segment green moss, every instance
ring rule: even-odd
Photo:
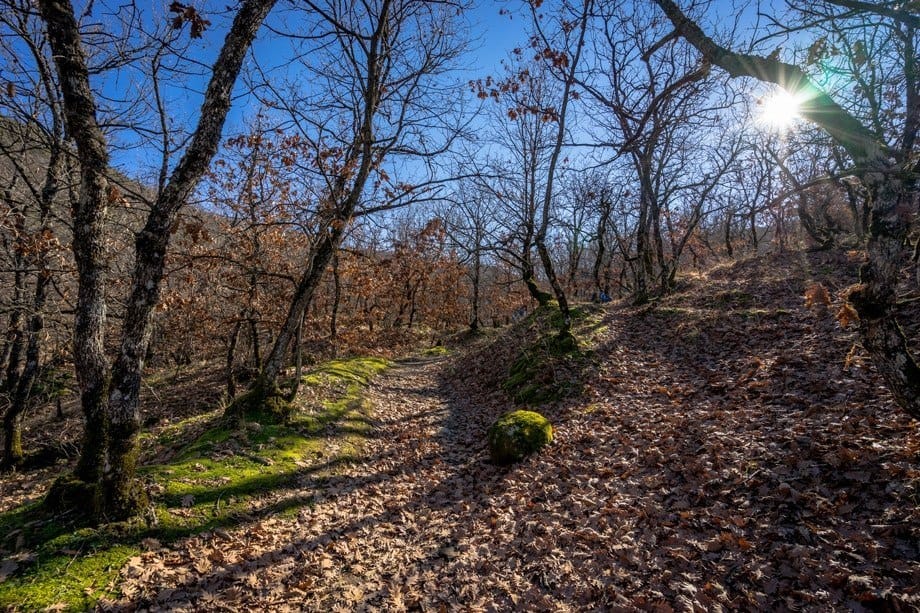
[[[536,412],[524,410],[517,410],[506,414],[497,420],[490,428],[488,432],[488,444],[492,461],[497,464],[504,465],[511,464],[540,449],[552,441],[553,431],[551,423],[544,417]]]
[[[372,378],[387,369],[391,365],[386,359],[374,357],[358,357],[354,358],[333,360],[319,366],[304,376],[302,380],[305,385],[318,386],[329,384],[354,383],[361,385],[367,385]]]
[[[7,434],[12,436],[5,443],[7,449],[5,450],[6,456],[0,464],[0,470],[21,465],[25,457],[22,445],[22,433],[21,428],[15,428]]]
[[[567,396],[578,391],[578,381],[560,375],[560,366],[573,365],[587,360],[588,355],[582,351],[576,338],[570,332],[540,337],[536,342],[524,348],[511,366],[503,388],[516,402],[526,404],[540,404]]]
[[[535,309],[523,320],[525,324],[529,324],[547,325],[560,330],[564,322],[562,313],[560,309],[557,301],[553,299],[546,304],[539,306]],[[570,306],[570,321],[572,326],[585,322],[598,308],[594,305],[578,305],[576,306]]]
[[[226,409],[226,414],[233,422],[238,423],[247,420],[270,424],[275,423],[283,423],[289,420],[294,407],[284,398],[279,388],[268,389],[258,384],[235,399]]]
[[[123,565],[133,556],[142,552],[138,546],[100,543],[97,548],[86,548],[79,550],[60,549],[58,554],[42,555],[34,563],[34,572],[12,578],[0,585],[0,608],[15,610],[38,610],[58,605],[59,610],[80,611],[92,609],[100,598],[114,596],[111,585]]]
[[[61,488],[72,495],[63,498],[56,514],[37,504],[0,514],[0,549],[14,551],[18,543],[33,556],[22,563],[13,576],[0,584],[0,609],[35,610],[59,604],[66,610],[92,610],[99,598],[113,596],[118,571],[131,557],[140,553],[143,539],[154,538],[166,545],[184,537],[223,526],[239,525],[257,516],[296,513],[311,500],[302,493],[302,480],[307,476],[319,479],[335,473],[341,465],[357,458],[372,426],[370,405],[363,396],[363,389],[373,376],[387,367],[388,363],[375,357],[339,360],[316,369],[345,387],[324,398],[308,412],[296,400],[288,422],[263,424],[244,420],[237,429],[215,418],[216,413],[170,425],[169,436],[175,440],[188,440],[181,427],[197,431],[206,423],[216,424],[187,443],[168,463],[144,466],[138,472],[154,498],[144,518],[92,528],[81,527],[68,512],[98,497],[96,490],[81,491],[86,486],[70,477],[61,478]]]
[[[437,345],[426,349],[421,353],[426,356],[444,356],[449,354],[449,350],[445,347],[441,345]]]
[[[71,473],[67,473],[55,480],[44,500],[45,508],[52,513],[77,512],[83,520],[91,519],[99,515],[103,505],[102,491],[100,485],[96,483],[86,483]]]

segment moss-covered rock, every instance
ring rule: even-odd
[[[502,416],[491,426],[488,432],[488,444],[492,460],[495,464],[504,465],[513,463],[538,450],[552,441],[553,431],[551,423],[544,417],[538,413],[526,410],[516,410]]]

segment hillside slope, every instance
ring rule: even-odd
[[[253,494],[268,505],[234,523],[177,540],[158,539],[126,562],[112,586],[113,600],[100,602],[103,609],[280,610],[525,610],[529,611],[644,610],[916,610],[920,605],[920,446],[917,424],[898,411],[854,342],[854,331],[841,329],[830,314],[804,307],[803,293],[819,277],[833,292],[853,282],[855,263],[844,258],[795,254],[738,262],[684,281],[674,296],[648,307],[582,305],[574,325],[579,346],[556,345],[549,334],[556,314],[545,309],[453,353],[402,361],[367,390],[368,432],[361,454],[332,474],[322,472],[328,456],[294,456],[284,511],[274,510],[272,491]],[[493,420],[525,399],[555,422],[555,441],[540,452],[507,469],[490,464],[484,434]],[[211,485],[202,500],[221,499],[225,485]]]
[[[584,396],[547,405],[540,409],[557,423],[553,448],[512,471],[498,505],[517,510],[523,554],[541,587],[533,592],[540,602],[649,606],[655,601],[713,608],[855,607],[920,608],[920,435],[916,424],[898,410],[856,340],[855,329],[842,329],[826,309],[805,307],[804,291],[818,279],[833,293],[856,281],[856,262],[842,256],[790,254],[729,264],[697,278],[684,280],[676,294],[651,307],[611,306],[598,327],[593,370],[583,374]],[[510,366],[497,344],[480,352],[460,368],[467,390]],[[920,316],[905,312],[910,338],[917,342]],[[490,398],[494,386],[479,387],[479,399]]]

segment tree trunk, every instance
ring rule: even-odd
[[[309,265],[305,270],[297,286],[284,323],[280,330],[270,353],[266,359],[259,377],[262,387],[267,389],[276,387],[278,378],[285,364],[284,358],[298,326],[321,280],[322,276],[332,259],[343,233],[343,229],[335,229],[325,233],[316,246]]]
[[[664,253],[664,246],[661,228],[661,208],[657,196],[653,201],[651,220],[652,225],[655,249],[655,253],[658,266],[659,284],[659,296],[665,296],[669,291],[671,286],[670,267]],[[676,263],[675,261],[674,271],[676,274]]]
[[[242,326],[242,320],[238,320],[235,324],[229,340],[226,358],[226,374],[225,374],[227,390],[226,391],[228,399],[232,399],[236,394],[236,381],[234,369],[235,367],[235,354]]]
[[[250,339],[251,360],[254,370],[259,371],[262,367],[262,361],[260,341],[257,321],[250,310],[250,312],[247,321]]]
[[[479,312],[480,292],[481,270],[481,254],[478,244],[473,253],[472,299],[470,323],[470,330],[474,332],[479,331],[480,321]]]
[[[303,368],[302,335],[306,317],[305,313],[297,328],[293,349],[294,353],[295,371],[294,381],[291,386],[287,399],[288,402],[293,402],[296,397],[300,387],[302,378]]]
[[[521,263],[522,279],[531,297],[537,302],[539,306],[546,306],[552,298],[552,295],[541,290],[537,284],[535,277],[534,269],[529,257],[529,252]]]
[[[605,239],[610,212],[611,204],[604,199],[601,203],[602,208],[595,235],[597,246],[596,254],[593,269],[593,274],[596,296],[599,301],[602,293],[608,293],[606,289],[602,286],[601,276],[601,272],[606,251],[606,243]]]
[[[33,305],[33,312],[29,322],[28,339],[25,355],[25,363],[15,388],[11,394],[11,402],[4,416],[5,441],[2,464],[8,466],[20,465],[24,458],[22,443],[22,421],[28,406],[32,388],[40,367],[42,342],[42,332],[44,328],[44,311],[48,286],[50,282],[50,273],[42,266],[36,277]]]
[[[108,202],[108,153],[104,136],[96,120],[96,108],[77,23],[70,0],[39,0],[38,7],[46,26],[61,86],[68,133],[74,141],[80,158],[80,183],[76,200],[73,205],[73,250],[77,271],[77,300],[74,319],[74,361],[81,402],[85,418],[85,433],[80,457],[75,473],[76,479],[92,487],[100,481],[106,462],[108,421],[105,413],[110,379],[109,364],[104,348],[106,268],[105,230]]]
[[[866,183],[876,186],[871,219],[867,249],[867,260],[860,269],[860,285],[850,294],[849,299],[859,315],[859,327],[864,347],[869,351],[876,367],[882,375],[898,405],[915,418],[920,420],[920,367],[910,352],[906,337],[896,319],[896,292],[902,267],[908,263],[910,255],[908,241],[909,218],[905,213],[909,208],[911,196],[903,180],[892,175],[891,168],[867,174]]]
[[[76,144],[81,162],[81,182],[74,210],[73,249],[78,271],[78,297],[75,317],[74,356],[87,428],[76,477],[85,484],[101,487],[101,494],[93,496],[96,508],[89,510],[93,516],[117,519],[133,514],[144,502],[143,491],[135,481],[137,438],[140,422],[138,401],[140,382],[151,331],[150,319],[159,297],[166,252],[174,219],[204,172],[216,151],[231,100],[231,93],[245,55],[275,0],[245,0],[240,7],[215,63],[201,109],[199,123],[185,152],[153,206],[144,227],[135,238],[135,261],[131,292],[123,324],[119,351],[110,374],[104,349],[106,266],[104,236],[108,199],[108,153],[105,139],[96,118],[96,108],[78,26],[70,0],[38,0],[39,10],[45,22],[61,85],[68,131]],[[73,502],[73,489],[65,480],[48,495],[52,505]]]
[[[731,228],[733,213],[730,209],[726,215],[723,240],[726,252],[729,258],[734,259],[734,254],[732,245]]]
[[[382,160],[375,159],[374,138],[374,120],[380,101],[380,82],[383,56],[387,51],[391,2],[383,0],[378,17],[379,21],[372,36],[364,43],[367,47],[367,71],[362,89],[361,124],[349,148],[353,155],[345,162],[344,166],[356,168],[349,185],[349,176],[338,174],[327,196],[331,211],[312,250],[310,259],[297,285],[285,319],[260,374],[246,396],[228,407],[228,417],[237,423],[249,411],[260,412],[265,401],[278,396],[278,378],[284,366],[284,358],[298,326],[311,302],[315,291],[335,254],[358,205],[373,166]]]
[[[11,193],[7,191],[5,195],[13,219],[14,237],[14,251],[13,264],[14,270],[12,304],[7,335],[7,349],[5,357],[5,372],[3,382],[0,390],[8,397],[15,393],[21,372],[25,342],[24,322],[25,304],[26,263],[21,248],[26,238],[25,216],[21,206],[16,204]]]
[[[0,387],[7,396],[14,391],[17,385],[22,364],[24,347],[23,312],[22,297],[25,274],[18,267],[14,274],[13,309],[10,315],[7,333],[7,340],[8,352],[3,383]]]
[[[556,166],[564,143],[567,109],[576,68],[578,64],[584,44],[588,17],[591,10],[592,0],[584,0],[579,35],[576,48],[564,79],[561,101],[557,119],[558,123],[556,136],[547,171],[547,178],[543,196],[541,225],[535,237],[535,241],[544,271],[557,300],[562,317],[561,335],[568,335],[571,325],[571,315],[566,294],[556,275],[551,257],[545,242],[549,226]]]
[[[636,252],[635,273],[633,302],[637,305],[641,305],[647,303],[649,299],[647,280],[651,259],[648,241],[648,229],[649,207],[645,197],[640,197],[640,210],[636,238]]]
[[[334,254],[332,262],[333,282],[334,286],[333,291],[333,298],[330,322],[330,339],[332,344],[333,358],[337,353],[337,321],[341,298],[341,283],[339,267],[339,259],[338,254]]]
[[[105,477],[106,502],[109,512],[117,518],[133,514],[144,503],[142,490],[135,481],[136,464],[138,452],[137,437],[140,427],[139,392],[145,357],[151,330],[151,316],[158,301],[165,263],[165,258],[176,216],[206,170],[217,150],[226,117],[231,105],[231,94],[244,59],[260,26],[276,0],[245,0],[239,8],[213,69],[199,117],[199,122],[191,142],[166,185],[155,202],[144,227],[135,239],[135,264],[131,295],[122,328],[120,350],[113,369],[111,394],[109,399],[110,447],[109,462]]]

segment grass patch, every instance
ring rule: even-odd
[[[155,502],[144,518],[92,528],[80,527],[66,516],[43,516],[37,504],[0,514],[0,555],[3,573],[12,575],[0,584],[0,610],[38,610],[54,606],[64,610],[81,611],[91,608],[101,599],[116,596],[118,571],[131,557],[141,554],[144,539],[155,539],[166,546],[181,538],[219,527],[238,525],[262,516],[295,512],[310,501],[301,488],[334,473],[341,464],[357,459],[362,444],[373,428],[369,405],[362,392],[371,379],[389,366],[387,361],[376,358],[358,358],[325,363],[304,377],[321,383],[323,395],[308,406],[298,399],[298,409],[288,423],[269,425],[249,423],[235,430],[222,423],[204,432],[180,449],[168,463],[144,466],[139,472]],[[201,416],[171,426],[160,441],[187,440],[182,434],[183,425],[190,429],[201,428]]]

